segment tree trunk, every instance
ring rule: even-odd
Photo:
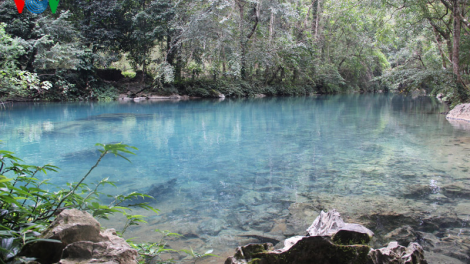
[[[458,82],[461,82],[460,69],[459,65],[460,61],[459,60],[460,42],[461,28],[460,7],[460,0],[453,0],[453,15],[454,19],[453,26],[453,51],[452,55],[453,73],[456,78]]]
[[[269,30],[269,43],[271,44],[273,36],[274,19],[274,13],[271,9],[270,19]]]
[[[255,24],[254,24],[252,29],[248,35],[246,36],[244,35],[243,24],[244,10],[244,6],[246,2],[243,0],[238,0],[237,2],[239,9],[239,13],[240,19],[239,23],[240,39],[241,61],[241,66],[240,73],[242,80],[246,80],[246,52],[248,41],[250,40],[254,33],[257,27],[259,19],[259,10],[256,4],[254,8],[255,18]]]
[[[312,34],[314,40],[317,40],[319,33],[319,26],[321,17],[322,7],[321,0],[313,0],[312,3],[312,16],[313,14],[312,21],[312,26],[311,30]]]
[[[442,40],[441,36],[438,32],[435,26],[433,24],[433,30],[435,34],[435,37],[439,51],[440,55],[441,55],[442,65],[445,70],[447,68],[447,64],[446,62],[447,58],[444,53],[442,49]]]

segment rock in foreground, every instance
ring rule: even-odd
[[[26,245],[22,251],[22,255],[35,258],[42,264],[50,263],[71,264],[101,263],[114,264],[127,263],[132,264],[137,262],[138,253],[127,244],[124,239],[117,236],[114,229],[110,229],[100,232],[100,224],[88,213],[74,209],[62,211],[53,222],[49,228],[42,233],[41,238],[46,239],[51,239],[60,241],[60,243],[55,243],[42,241]]]
[[[397,242],[392,242],[385,248],[374,250],[367,245],[374,233],[362,225],[354,224],[344,223],[340,215],[335,209],[327,213],[323,212],[317,217],[313,223],[307,230],[307,236],[296,236],[285,240],[283,249],[274,250],[272,244],[268,243],[262,244],[251,244],[238,248],[234,256],[227,259],[225,264],[240,264],[244,263],[271,264],[301,264],[305,263],[332,264],[385,264],[389,263],[404,264],[428,264],[424,257],[423,250],[419,244],[415,243],[411,243],[407,248],[399,245]]]

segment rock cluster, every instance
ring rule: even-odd
[[[137,263],[138,252],[130,247],[123,239],[117,236],[114,229],[108,229],[101,232],[99,222],[92,217],[89,213],[74,209],[62,211],[53,222],[49,228],[43,232],[40,238],[47,239],[57,240],[57,243],[45,241],[41,241],[29,244],[24,247],[21,254],[28,257],[33,257],[42,264],[49,263],[71,264],[100,263],[115,264],[126,263],[130,264]]]
[[[307,236],[298,236],[292,237],[284,241],[284,248],[275,250],[272,244],[268,243],[260,244],[251,244],[238,248],[234,256],[227,259],[225,264],[258,263],[286,264],[294,263],[298,264],[307,263],[319,263],[326,264],[333,263],[353,263],[382,264],[390,263],[405,264],[428,264],[424,257],[423,250],[419,244],[413,242],[407,247],[400,246],[397,242],[391,242],[386,248],[376,249],[371,249],[368,245],[374,233],[362,225],[345,223],[342,219],[340,215],[335,209],[326,213],[322,211],[307,230]]]

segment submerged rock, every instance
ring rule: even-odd
[[[59,263],[63,264],[82,263],[106,263],[110,264],[129,263],[137,263],[137,259],[138,253],[127,244],[124,239],[117,236],[114,229],[110,229],[100,232],[100,224],[88,213],[74,209],[62,211],[53,222],[48,229],[44,231],[40,238],[56,240],[59,242],[56,243],[45,241],[40,241],[26,245],[23,249],[21,255],[29,257],[33,257],[42,264],[49,263]]]
[[[389,240],[393,240],[397,241],[400,245],[408,245],[408,244],[413,242],[417,242],[423,239],[419,233],[417,232],[411,227],[407,225],[396,229],[390,232],[384,236],[384,239]]]
[[[447,197],[458,198],[470,198],[470,185],[466,184],[462,182],[453,182],[455,183],[448,184],[441,187],[441,188],[443,192]]]
[[[126,202],[124,204],[128,205],[131,204],[146,202],[151,202],[160,201],[166,198],[174,192],[174,188],[176,184],[177,180],[177,178],[173,178],[165,182],[152,184],[148,189],[142,192],[142,191],[137,190],[133,190],[134,192],[138,192],[152,196],[152,198],[146,197],[137,197]]]
[[[226,224],[223,220],[217,219],[209,219],[211,220],[203,221],[198,227],[198,228],[201,233],[207,234],[212,236],[216,236],[226,225]]]

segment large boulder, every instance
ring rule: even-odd
[[[41,264],[50,263],[60,263],[64,264],[81,263],[107,263],[111,264],[128,263],[137,263],[138,253],[127,244],[125,240],[117,236],[114,229],[110,229],[100,232],[100,223],[88,213],[73,209],[62,211],[51,224],[49,228],[42,233],[40,238],[47,239],[57,240],[57,243],[46,241],[40,241],[26,245],[23,249],[21,255],[36,258]]]
[[[470,123],[470,103],[465,103],[467,104],[460,104],[456,106],[447,114],[446,118],[452,120],[460,120],[469,121]]]
[[[80,241],[69,244],[63,251],[62,258],[59,262],[60,264],[91,263],[97,263],[96,260],[102,263],[114,264],[129,263],[137,263],[137,252],[128,245],[123,238],[117,237],[115,229],[108,229],[101,233],[101,235],[105,241],[95,243],[88,241]]]

